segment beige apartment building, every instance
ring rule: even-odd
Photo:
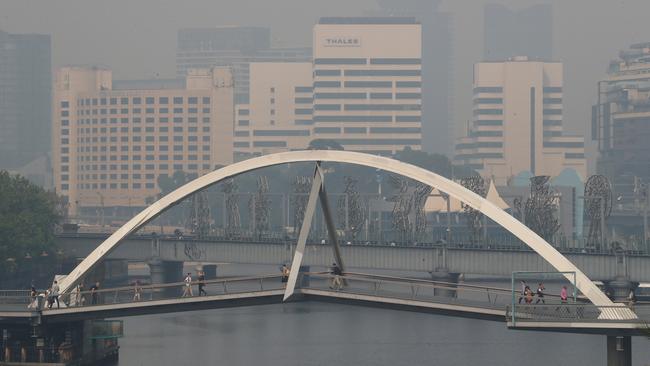
[[[234,138],[234,148],[235,160],[242,160],[252,156],[256,156],[285,151],[304,149],[308,146],[312,136],[312,63],[284,62],[261,62],[250,64],[250,103],[236,105],[236,120]]]
[[[112,81],[112,70],[99,67],[71,67],[58,68],[55,75],[53,102],[53,167],[56,192],[68,198],[71,215],[123,208],[123,212],[133,213],[155,199],[160,191],[156,181],[161,174],[170,176],[176,171],[182,171],[194,177],[210,172],[217,166],[232,163],[233,129],[233,80],[230,68],[198,69],[189,71],[185,79],[159,80]]]
[[[531,61],[524,57],[518,57],[502,62],[483,62],[475,64],[474,69],[473,120],[467,131],[467,135],[459,139],[456,145],[455,162],[468,165],[477,170],[481,175],[495,179],[498,185],[506,185],[512,177],[522,172],[529,172],[535,175],[557,176],[566,168],[573,169],[584,179],[586,175],[586,165],[584,153],[584,137],[564,134],[562,125],[563,107],[563,65],[558,62]]]

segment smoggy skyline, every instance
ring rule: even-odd
[[[360,0],[353,2],[331,0],[326,2],[299,0],[279,0],[271,2],[248,0],[194,0],[181,2],[168,0],[116,1],[108,2],[76,0],[63,0],[52,2],[33,0],[4,0],[0,17],[0,29],[10,32],[52,34],[53,67],[69,64],[102,64],[113,68],[116,78],[136,78],[173,77],[175,73],[175,54],[177,30],[184,27],[205,27],[229,25],[251,25],[271,27],[273,46],[310,46],[313,26],[320,16],[372,15],[378,8],[375,0]],[[608,62],[631,43],[650,40],[650,25],[644,19],[650,8],[650,3],[640,0],[607,1],[603,0],[542,1],[538,0],[468,0],[450,1],[442,1],[440,9],[452,14],[453,62],[453,80],[452,111],[457,134],[464,129],[466,122],[471,119],[472,65],[483,58],[483,6],[487,3],[499,3],[515,8],[519,8],[541,3],[551,3],[553,7],[553,59],[564,62],[564,124],[569,132],[584,134],[587,142],[591,107],[596,97],[596,82],[604,76]]]

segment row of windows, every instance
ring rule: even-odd
[[[314,64],[319,65],[364,65],[368,63],[368,60],[365,58],[318,58],[314,60]],[[417,58],[370,58],[370,64],[377,65],[421,65],[421,59]]]
[[[544,141],[543,143],[543,147],[554,148],[583,148],[585,143],[581,142],[562,142]]]
[[[543,120],[543,125],[546,126],[561,126],[562,124],[562,120]]]
[[[544,109],[543,112],[544,115],[562,115],[562,109]]]
[[[366,69],[362,70],[343,70],[343,76],[370,77],[375,76],[396,77],[412,77],[421,76],[421,70],[371,70]],[[341,76],[341,70],[325,70],[321,69],[313,71],[315,76]]]
[[[358,116],[347,116],[343,115],[341,116],[314,116],[313,121],[317,123],[323,122],[328,123],[357,122],[370,122],[387,123],[393,122],[393,116],[387,116],[378,115],[374,116],[372,115]],[[418,116],[395,116],[395,122],[420,122],[421,118],[418,114]]]
[[[474,104],[503,104],[503,98],[475,98],[474,100]]]
[[[129,114],[129,108],[123,108],[119,109],[115,108],[106,109],[102,108],[103,109],[82,109],[78,110],[77,114],[82,116],[87,115],[102,115]],[[172,114],[184,114],[185,109],[181,107],[171,108]],[[170,114],[170,109],[165,107],[158,108],[158,114]],[[199,108],[191,107],[187,109],[188,114],[199,114]],[[156,114],[156,109],[154,108],[144,108],[145,114]],[[132,114],[142,114],[142,108],[133,108],[130,110]],[[202,108],[201,112],[205,114],[209,114],[211,110],[210,108]],[[61,116],[65,117],[69,116],[69,112],[66,110],[61,111]]]
[[[79,143],[114,142],[118,142],[117,136],[106,137],[102,136],[103,137],[94,137],[78,138],[77,141]],[[153,142],[156,140],[155,136],[144,136],[144,141],[149,142]],[[162,136],[158,136],[158,141],[163,142],[169,141],[169,136],[165,135]],[[139,142],[143,141],[142,136],[132,136],[131,141],[135,142]],[[189,135],[186,140],[191,142],[199,140],[197,136]],[[184,140],[183,136],[177,135],[172,137],[174,141],[178,141],[182,142]],[[129,142],[129,136],[121,136],[119,139],[120,142]],[[210,142],[210,135],[205,135],[200,139],[205,142]]]
[[[490,142],[480,141],[478,142],[466,143],[462,143],[456,144],[456,149],[463,149],[484,148],[502,148],[504,143],[500,142]]]
[[[482,86],[484,87],[475,87],[473,90],[474,93],[501,93],[503,92],[503,88],[501,87],[488,87]]]
[[[314,99],[381,99],[393,99],[393,93],[375,93],[353,92],[348,92],[326,93],[323,92],[314,94]],[[421,99],[421,93],[395,93],[395,99]]]
[[[503,121],[501,120],[475,120],[474,123],[475,126],[501,126],[503,125]]]
[[[474,109],[473,115],[503,115],[503,110],[501,109]]]
[[[122,145],[118,151],[117,146],[110,146],[110,148],[106,146],[93,146],[91,151],[85,151],[88,152],[108,152],[106,151],[115,152],[119,151],[122,152],[129,152],[130,150],[134,152],[146,151],[148,152],[159,151],[163,152],[169,151],[170,147],[169,145],[159,145],[156,150],[156,145],[150,145],[144,146],[136,145],[131,147],[131,148],[127,145]],[[173,145],[173,151],[183,151],[184,149],[183,145]],[[187,150],[190,151],[198,151],[198,145],[188,145]],[[203,151],[209,151],[211,145],[201,145]],[[84,156],[80,157],[89,159],[91,157]],[[90,146],[85,148],[89,150]],[[84,148],[79,148],[80,150],[84,150]]]
[[[340,88],[342,84],[344,88],[393,88],[393,83],[398,88],[421,88],[421,82],[415,81],[397,81],[394,83],[392,81],[347,81],[343,82],[343,84],[339,81],[314,81],[314,88]]]
[[[472,131],[470,134],[471,137],[501,137],[503,136],[503,132],[501,131]]]
[[[119,156],[115,155],[105,156],[107,155],[97,156],[92,156],[92,162],[93,161],[103,162],[112,161],[143,161],[141,160],[150,161],[158,160],[161,161],[165,161],[170,160],[170,156],[167,154],[161,154],[156,157],[156,156],[152,154],[150,155],[131,155],[133,156],[125,155],[121,155]],[[199,155],[195,154],[188,154],[186,160],[199,160]],[[183,155],[177,154],[176,155],[172,155],[171,160],[184,160]],[[210,155],[202,155],[200,160],[210,160]],[[84,158],[91,158],[87,156]]]
[[[110,98],[87,98],[78,100],[78,105],[83,106],[125,105],[129,105],[129,99],[132,105],[141,105],[144,99],[145,104],[150,105],[155,104],[155,97],[112,97]],[[199,99],[204,104],[210,104],[210,97],[186,97],[178,96],[173,98],[165,97],[158,97],[158,104],[170,104],[170,99],[175,105],[183,104],[186,99],[188,104],[194,105],[199,103]],[[68,102],[66,101],[66,107],[61,104],[62,108],[66,108]]]
[[[76,122],[80,125],[94,125],[117,124],[118,122],[124,124],[133,123],[135,124],[143,122],[141,117],[134,117],[130,119],[128,118],[107,118],[95,119],[97,118],[89,119],[80,119]],[[198,123],[199,118],[195,117],[188,117],[187,119],[183,117],[174,117],[170,120],[174,123]],[[159,123],[169,123],[170,119],[167,117],[161,117],[157,119]],[[153,117],[145,117],[145,123],[155,123],[156,119]],[[204,123],[210,123],[210,117],[204,117],[200,120]],[[68,123],[64,124],[67,125]]]
[[[459,154],[454,157],[457,159],[502,159],[504,154],[500,153],[475,153],[473,154]]]
[[[105,171],[136,171],[145,170],[149,171],[156,170],[156,164],[143,164],[135,163],[133,164],[119,164],[121,165],[113,164],[102,164],[98,165],[86,166],[85,170],[88,171],[94,170]],[[157,164],[158,170],[168,170],[170,165],[166,163],[161,163]],[[145,176],[148,180],[151,174],[147,174]],[[141,175],[140,174],[134,174],[134,178]],[[175,167],[182,164],[174,164],[174,168]],[[114,177],[115,174],[111,174],[110,177]],[[124,173],[119,176],[124,177]],[[208,167],[203,169],[209,169],[209,164]],[[101,174],[102,176],[105,174]]]
[[[139,133],[143,131],[143,127],[133,127],[129,130],[129,127],[112,127],[108,128],[104,127],[98,128],[87,128],[77,128],[77,134],[91,133],[95,134],[99,132],[103,134],[107,133],[128,133],[130,130],[134,133]],[[172,132],[184,132],[184,126],[176,126],[172,128]],[[166,126],[160,126],[157,131],[165,133],[170,131],[170,128]],[[187,129],[188,132],[198,132],[198,127],[194,126],[188,126]],[[149,126],[144,128],[144,132],[155,132],[155,127]],[[203,132],[210,132],[210,126],[205,126],[201,128]],[[68,129],[61,129],[61,135],[68,135]]]
[[[417,111],[421,110],[421,104],[345,104],[343,106],[343,110],[348,111]],[[327,111],[341,111],[341,104],[314,104],[314,110]],[[301,114],[303,113],[298,113],[300,109],[296,109],[296,114]]]
[[[568,159],[585,159],[585,154],[583,153],[565,153],[565,158]]]
[[[254,136],[309,136],[311,131],[307,130],[254,130],[253,133]]]

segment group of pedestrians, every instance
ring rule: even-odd
[[[198,283],[198,296],[207,296],[207,292],[205,290],[205,274],[203,271],[199,271],[197,276],[197,280],[196,282],[193,280],[191,272],[188,272],[183,281],[184,282],[183,289],[181,297],[192,297],[194,296],[192,287],[194,283]]]
[[[538,303],[546,304],[545,299],[545,288],[544,283],[540,282],[535,292],[533,292],[529,285],[522,279],[520,282],[521,288],[521,292],[517,303],[521,304],[522,300],[527,304],[532,304],[536,294],[537,298],[535,304],[540,304]],[[562,286],[560,293],[560,297],[561,303],[567,303],[568,299],[568,291],[566,286]]]

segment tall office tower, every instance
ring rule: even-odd
[[[250,103],[236,105],[236,119],[234,143],[235,160],[242,160],[249,157],[290,150],[305,149],[309,144],[312,132],[312,63],[278,63],[265,62],[250,64]]]
[[[533,60],[550,61],[553,57],[553,20],[551,4],[539,4],[519,10],[512,10],[503,5],[497,4],[487,4],[484,8],[484,61],[498,61],[518,56],[526,56]]]
[[[0,31],[0,169],[16,169],[50,152],[51,90],[51,43],[49,35],[27,34],[11,34]]]
[[[613,181],[615,189],[623,194],[625,199],[642,191],[640,184],[650,184],[650,146],[648,142],[650,135],[650,43],[633,44],[628,50],[620,51],[620,58],[610,63],[607,77],[598,82],[598,101],[592,109],[592,138],[598,142],[599,156],[597,164],[597,173],[606,175]]]
[[[452,80],[453,70],[452,63],[453,49],[451,33],[452,20],[450,14],[438,10],[441,0],[377,0],[382,16],[408,16],[415,17],[422,25],[422,149],[431,153],[439,153],[451,155],[453,151],[453,143],[455,132],[452,111],[453,84]]]
[[[314,139],[325,139],[337,141],[346,149],[384,155],[389,155],[408,147],[419,151],[421,147],[421,27],[414,18],[392,17],[375,17],[353,18],[338,17],[334,18],[322,18],[314,28],[313,41],[314,54],[313,69],[314,80],[313,100]]]
[[[285,48],[272,48],[270,28],[259,27],[237,27],[193,28],[181,29],[178,33],[177,53],[176,58],[178,77],[184,77],[188,69],[196,68],[207,68],[215,66],[227,66],[232,68],[235,82],[235,103],[248,103],[249,93],[249,63],[254,62],[311,62],[311,49],[307,47]]]
[[[513,176],[523,172],[529,172],[535,175],[557,176],[565,168],[574,169],[582,178],[586,176],[586,166],[584,153],[584,140],[582,136],[568,136],[563,134],[562,123],[562,108],[563,64],[556,62],[530,61],[523,56],[503,62],[483,62],[475,64],[474,73],[473,122],[466,137],[460,138],[457,144],[455,160],[459,163],[469,165],[484,175],[496,179],[498,185],[506,185]]]
[[[67,197],[72,215],[81,214],[93,215],[97,212],[120,212],[119,216],[130,216],[156,197],[160,191],[156,180],[163,175],[171,176],[175,171],[184,171],[192,178],[212,171],[216,166],[232,163],[233,105],[233,87],[232,74],[230,68],[198,69],[189,70],[185,79],[113,81],[111,69],[80,67],[64,67],[57,70],[54,87],[53,147],[53,162],[55,186],[58,193]]]

